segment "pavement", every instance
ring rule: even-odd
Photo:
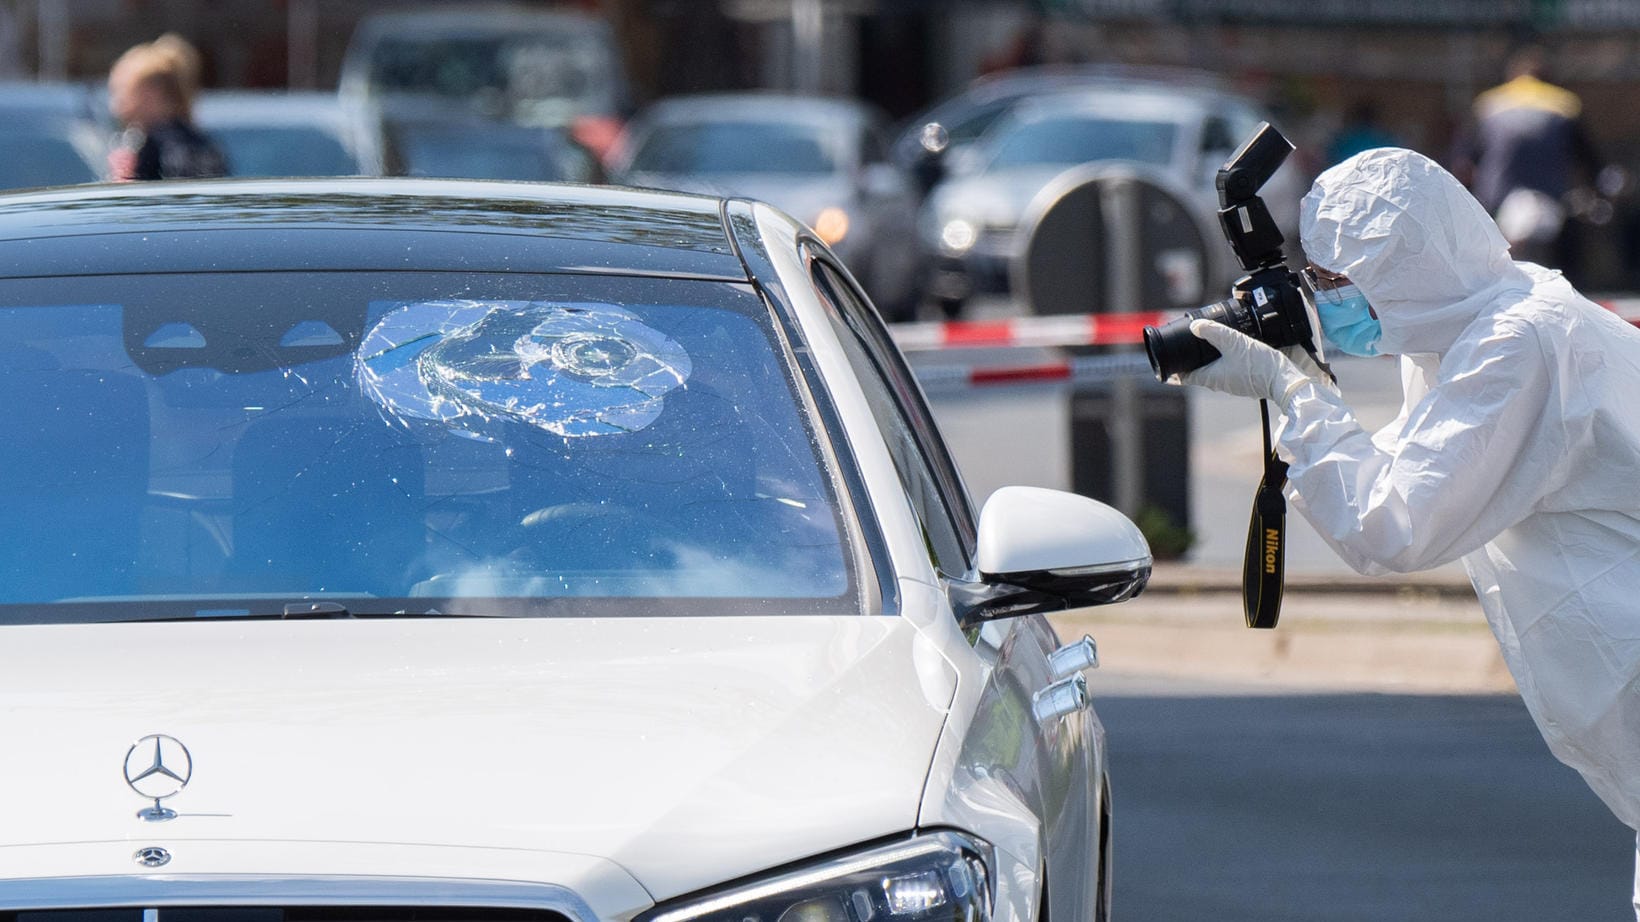
[[[1113,679],[1149,679],[1139,685],[1148,693],[1167,693],[1170,683],[1183,695],[1205,683],[1246,685],[1242,692],[1316,693],[1505,694],[1515,689],[1469,583],[1447,571],[1388,579],[1329,573],[1295,574],[1287,583],[1279,626],[1268,631],[1245,628],[1238,570],[1167,563],[1157,565],[1146,591],[1126,603],[1050,616],[1059,634],[1068,641],[1087,633],[1099,644],[1102,674]]]

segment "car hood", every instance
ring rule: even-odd
[[[955,673],[936,648],[903,619],[892,617],[636,618],[550,620],[343,620],[0,627],[0,729],[12,756],[0,761],[0,789],[13,792],[0,828],[0,853],[12,856],[73,843],[121,840],[172,846],[189,841],[427,845],[473,850],[532,850],[597,857],[623,867],[657,900],[827,850],[913,827],[933,749],[955,686]],[[123,768],[131,742],[152,732],[173,735],[190,749],[194,772],[185,790],[164,802],[180,816],[159,824],[136,819],[145,802],[126,785]],[[191,871],[181,857],[166,872]]]

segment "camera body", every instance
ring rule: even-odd
[[[1190,321],[1200,318],[1217,321],[1275,348],[1300,344],[1314,354],[1316,323],[1300,289],[1298,276],[1285,265],[1284,238],[1258,192],[1294,149],[1292,144],[1272,126],[1264,122],[1219,170],[1215,182],[1220,202],[1219,223],[1245,275],[1232,284],[1231,297],[1191,311],[1161,327],[1147,326],[1143,331],[1146,354],[1159,381],[1199,368],[1218,358],[1221,353],[1189,331]]]

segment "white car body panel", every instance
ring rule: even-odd
[[[1002,707],[1009,718],[1032,719],[1030,696],[1053,681],[1043,660],[1057,641],[1047,621],[1039,616],[988,623],[972,644],[958,626],[881,437],[851,438],[850,446],[867,484],[896,568],[903,575],[899,582],[902,616],[931,637],[958,671],[956,697],[935,751],[917,823],[919,828],[948,826],[977,833],[998,849],[996,919],[1035,919],[1051,841],[1061,873],[1051,877],[1060,910],[1072,918],[1094,919],[1093,884],[1101,860],[1090,824],[1096,820],[1106,761],[1102,727],[1089,709],[1045,722],[1042,734],[1055,753],[992,746]],[[796,252],[800,228],[769,208],[757,206],[757,223],[807,335],[811,349],[849,433],[878,433],[868,404],[809,284],[808,268],[786,254]],[[1054,763],[1050,756],[1089,746],[1089,764]],[[1037,649],[1013,655],[1013,645],[1022,643]],[[1035,818],[1049,814],[1047,829]]]
[[[628,920],[654,904],[850,847],[938,828],[960,829],[991,844],[997,922],[1036,921],[1046,894],[1057,917],[1094,921],[1102,855],[1095,825],[1104,812],[1104,734],[1090,708],[1039,717],[1032,708],[1038,693],[1059,681],[1045,661],[1059,641],[1042,616],[1017,617],[963,630],[861,385],[815,291],[801,247],[811,232],[765,204],[730,203],[748,210],[812,361],[845,434],[833,433],[833,449],[848,454],[864,495],[844,497],[873,522],[887,563],[876,574],[893,613],[834,616],[291,620],[8,626],[0,652],[0,721],[11,740],[27,740],[26,757],[0,760],[0,789],[15,792],[0,830],[0,910],[20,904],[7,894],[47,891],[70,907],[77,895],[212,893],[313,902],[345,890],[351,902],[553,907],[581,922]],[[194,774],[183,791],[165,802],[179,817],[147,823],[120,770],[131,742],[148,733],[169,733],[190,747]],[[172,861],[152,872],[132,861],[135,849],[164,846]]]
[[[374,843],[278,842],[201,839],[183,846],[194,873],[132,874],[132,851],[160,838],[136,836],[127,840],[26,847],[27,863],[15,874],[0,880],[0,906],[37,908],[124,905],[145,900],[166,904],[385,905],[423,904],[554,909],[579,922],[628,919],[653,905],[646,891],[615,863],[582,855],[511,849],[467,849],[433,845],[383,845]]]
[[[759,236],[768,242],[768,255],[791,297],[791,306],[805,334],[816,366],[827,383],[845,429],[851,434],[850,446],[871,500],[895,570],[902,580],[911,579],[933,586],[938,582],[924,546],[920,527],[901,487],[894,464],[877,428],[869,404],[815,294],[809,268],[797,257],[799,237],[807,233],[801,225],[769,206],[760,203],[753,205]],[[936,612],[909,610],[903,613],[921,628],[935,621]]]
[[[612,861],[660,900],[760,869],[910,828],[955,680],[936,649],[904,619],[857,617],[599,619],[255,622],[12,627],[0,655],[1,705],[11,738],[52,742],[0,767],[0,787],[41,794],[12,803],[0,834],[8,875],[62,874],[50,848],[70,843],[107,842],[107,866],[138,870],[129,857],[135,845],[161,844],[176,854],[168,872],[221,871],[209,848],[188,848],[189,842],[362,843],[410,848],[430,843],[474,851],[466,867],[444,865],[446,875],[490,877],[485,850],[558,852]],[[190,747],[195,769],[187,790],[166,802],[179,818],[155,824],[135,817],[144,804],[124,783],[121,767],[131,740],[160,731]],[[37,758],[54,767],[50,779],[37,777]]]

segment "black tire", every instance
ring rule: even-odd
[[[1112,863],[1111,840],[1110,790],[1107,782],[1102,788],[1098,830],[1099,866],[1095,896],[1095,922],[1109,922],[1111,909],[1111,879]]]

